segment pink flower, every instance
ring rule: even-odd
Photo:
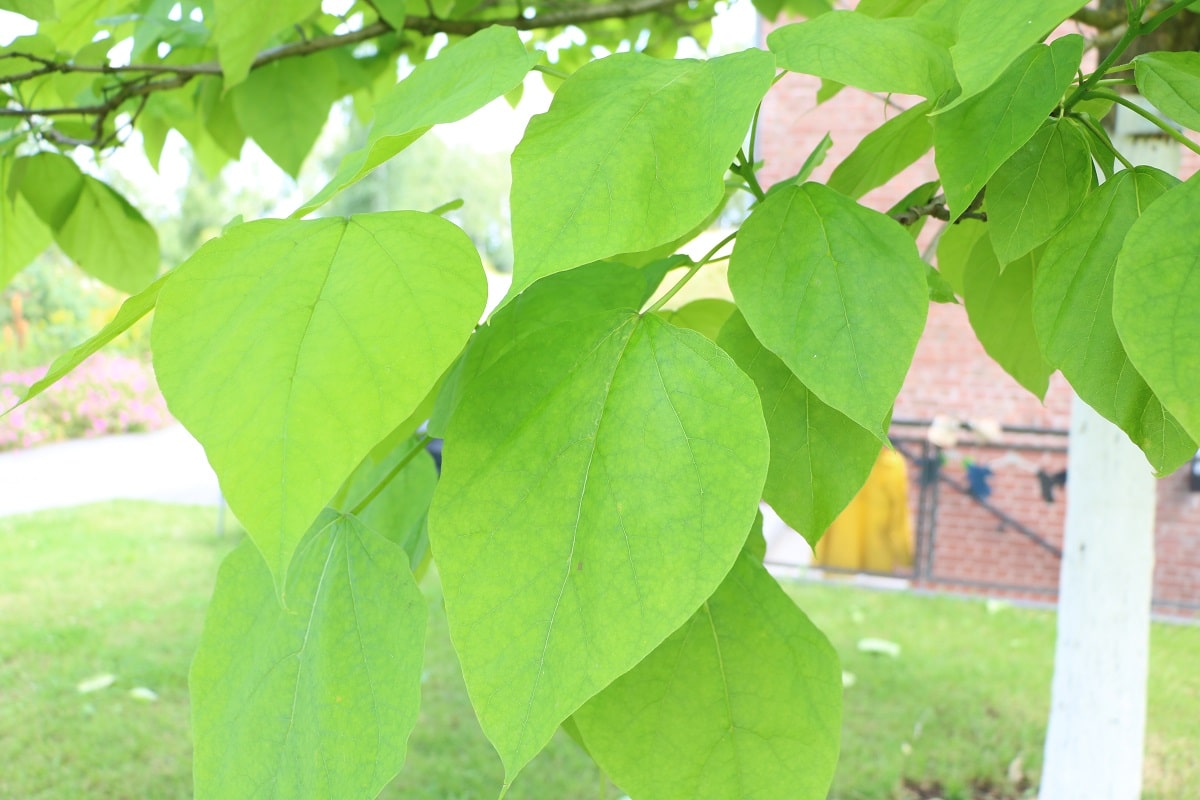
[[[170,418],[156,384],[150,365],[137,359],[101,353],[91,358],[30,403],[0,419],[0,450],[22,447],[74,437],[87,437],[132,430],[150,430],[168,423]],[[46,367],[0,373],[0,408],[11,408],[25,389],[45,374]]]

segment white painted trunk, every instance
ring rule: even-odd
[[[1141,795],[1149,647],[1149,622],[1153,583],[1156,488],[1150,465],[1126,435],[1076,397],[1073,404],[1068,463],[1068,504],[1060,581],[1057,642],[1040,800],[1136,800]],[[1119,107],[1114,143],[1133,163],[1152,165],[1176,175],[1179,169],[1179,148],[1138,116]]]
[[[1150,466],[1125,434],[1076,397],[1073,406],[1068,470],[1068,498],[1051,708],[1040,795],[1040,800],[1135,800],[1140,797],[1144,740],[1149,624],[1154,554],[1155,483]]]

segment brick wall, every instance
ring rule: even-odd
[[[962,306],[932,305],[926,330],[896,406],[895,418],[929,419],[940,414],[965,419],[993,419],[1007,425],[1057,429],[1068,428],[1071,391],[1061,375],[1054,375],[1044,404],[1027,392],[986,356],[969,326]],[[824,180],[866,133],[900,111],[890,104],[909,107],[915,98],[892,95],[888,100],[849,88],[819,107],[815,101],[819,80],[788,74],[769,94],[762,108],[758,141],[765,185],[793,175],[827,132],[834,140],[825,163],[815,172],[815,180]],[[1054,555],[1013,531],[1002,529],[994,518],[967,497],[942,486],[939,501],[933,574],[949,581],[983,581],[1023,588],[1010,594],[1051,599],[1053,595],[1029,590],[1052,589],[1057,585],[1059,561]],[[1176,612],[1181,604],[1200,605],[1200,494],[1187,491],[1185,469],[1159,482],[1156,551],[1155,595],[1162,611]],[[990,501],[1054,544],[1061,544],[1065,504],[1061,489],[1056,504],[1044,503],[1031,463],[1053,472],[1065,468],[1066,454],[1022,452],[1023,465],[1000,449],[962,448],[945,466],[947,475],[965,483],[961,456],[985,464],[997,462]],[[885,211],[917,185],[937,177],[931,158],[925,158],[862,200],[868,206]],[[1200,158],[1188,152],[1184,160],[1185,176],[1200,168]],[[913,515],[919,490],[917,470],[910,470]],[[946,588],[970,590],[967,586],[945,583]],[[932,234],[928,230],[919,242],[924,247]]]
[[[921,573],[929,578],[921,583],[927,587],[942,584],[951,589],[969,591],[979,590],[978,583],[993,584],[992,592],[1045,600],[1053,597],[1058,583],[1059,558],[1031,537],[1035,536],[1056,549],[1061,547],[1065,505],[1061,487],[1052,492],[1053,502],[1044,501],[1036,471],[1040,467],[1050,474],[1065,469],[1064,437],[1037,437],[1058,451],[1013,453],[1001,447],[957,447],[947,451],[943,474],[960,486],[968,486],[965,461],[991,467],[993,474],[986,480],[991,492],[985,500],[1018,524],[1007,523],[985,509],[971,497],[945,482],[939,483],[935,499],[931,490],[923,493],[932,521],[921,525],[917,518],[922,499],[921,472],[916,466],[910,472],[910,505],[921,541],[917,550],[924,551],[933,535],[932,558],[922,564]],[[892,435],[911,436],[915,430],[894,430]]]

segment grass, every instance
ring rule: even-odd
[[[53,798],[174,798],[190,796],[187,671],[217,567],[237,536],[216,537],[214,511],[143,503],[118,503],[0,520],[0,797],[45,800]],[[794,597],[832,639],[855,683],[847,689],[843,754],[831,799],[888,800],[935,795],[948,799],[1022,797],[1036,784],[1048,699],[1054,632],[1053,614],[949,598],[872,592],[845,585],[794,586]],[[450,645],[436,579],[425,580],[430,616],[421,720],[411,740],[405,771],[381,796],[445,800],[495,796],[503,770],[472,715]],[[1153,631],[1145,800],[1200,797],[1200,627],[1156,625]],[[509,798],[583,800],[619,796],[595,766],[561,733],[514,785]],[[886,638],[902,646],[898,659],[858,651],[862,637]],[[102,672],[117,675],[112,687],[84,695],[75,690],[78,682]],[[158,693],[158,702],[137,701],[128,691],[141,685]]]

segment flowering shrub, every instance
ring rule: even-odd
[[[162,427],[171,421],[149,365],[136,359],[102,353],[94,356],[30,403],[15,410],[0,419],[0,451],[23,448],[49,442],[75,438],[89,438],[113,433],[147,431]],[[25,370],[0,373],[0,410],[13,407],[25,390],[45,374],[47,366]]]

